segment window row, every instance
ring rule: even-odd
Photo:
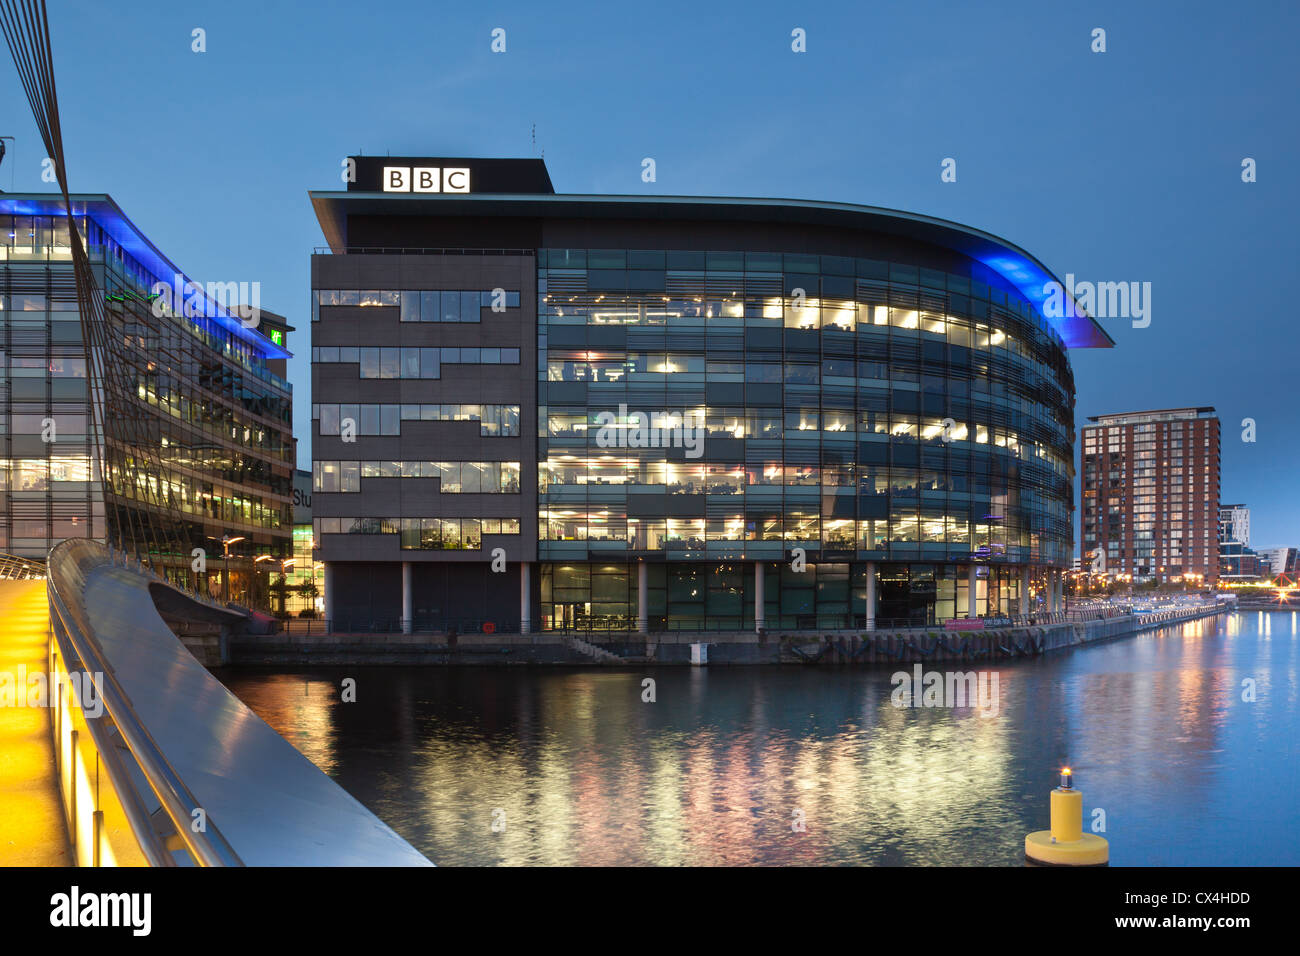
[[[851,433],[855,432],[950,443],[972,441],[977,444],[993,444],[1018,452],[1022,444],[1018,434],[1010,430],[937,416],[919,416],[884,412],[809,408],[749,412],[743,415],[714,409],[702,421],[696,409],[682,421],[681,428],[702,429],[705,437],[768,440],[799,436],[810,432]],[[552,439],[584,438],[604,448],[602,442],[632,447],[631,439],[619,439],[619,435],[631,427],[627,424],[606,425],[596,421],[599,411],[586,414],[548,413],[545,422],[545,433]]]
[[[991,479],[983,468],[971,475],[964,460],[958,468],[921,469],[867,464],[813,465],[769,464],[700,464],[622,460],[582,462],[553,459],[539,464],[539,487],[542,494],[554,487],[621,485],[662,488],[670,494],[740,495],[748,488],[784,486],[858,491],[862,494],[882,494],[915,491],[966,491],[989,487]],[[1024,482],[1016,481],[1013,486],[1027,492]],[[992,478],[1006,486],[1008,478]]]
[[[498,313],[520,307],[520,291],[496,288],[489,290],[440,290],[436,291],[356,290],[316,290],[312,320],[319,321],[319,306],[352,306],[365,307],[382,306],[399,307],[401,322],[476,323],[480,321],[482,308]]]
[[[751,516],[739,515],[706,519],[608,517],[543,510],[539,515],[539,539],[545,541],[627,541],[633,550],[660,550],[676,546],[701,547],[708,541],[786,541],[820,543],[825,546],[871,550],[887,546],[890,542],[922,542],[951,544],[990,557],[1004,554],[1008,545],[1024,545],[1024,540],[1007,541],[1007,537],[1025,538],[1024,534],[962,518],[918,516],[915,512],[894,514],[890,519],[829,518],[814,514]]]
[[[945,337],[950,344],[978,349],[1001,348],[1032,358],[1035,345],[1021,337],[1027,334],[1011,335],[996,327],[960,316],[912,308],[901,308],[843,298],[760,296],[735,296],[728,298],[627,296],[623,297],[560,294],[542,295],[539,306],[547,324],[569,325],[574,324],[735,328],[764,326],[809,331],[827,328],[847,332],[868,327],[924,332]]]
[[[312,361],[320,363],[357,363],[361,379],[439,379],[441,365],[458,364],[517,365],[520,361],[520,348],[482,348],[332,347],[312,348]]]
[[[481,437],[509,437],[519,435],[520,406],[516,405],[481,404],[319,404],[312,407],[313,418],[319,421],[320,435],[325,436],[340,436],[347,429],[355,429],[354,434],[360,436],[400,436],[402,421],[479,421]]]
[[[407,550],[477,550],[481,548],[483,535],[520,535],[520,521],[515,518],[353,518],[315,518],[313,532],[318,539],[321,534],[400,534],[401,548]]]
[[[518,494],[520,490],[520,464],[516,462],[359,461],[318,461],[313,461],[313,491],[328,493],[356,493],[361,491],[361,478],[423,478],[440,480],[440,494],[471,493]]]

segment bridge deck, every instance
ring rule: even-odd
[[[0,707],[0,866],[61,866],[72,864],[57,782],[49,706],[9,706],[27,703],[49,703],[28,699],[26,675],[45,674],[49,617],[45,580],[0,581],[0,680],[7,684],[0,691],[5,696]]]

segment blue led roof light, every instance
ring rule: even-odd
[[[73,194],[71,198],[73,214],[91,219],[158,281],[172,287],[174,275],[182,276],[181,283],[193,281],[157,248],[129,219],[107,194]],[[205,294],[204,299],[209,305],[204,311],[207,318],[229,331],[233,336],[249,345],[256,354],[266,359],[288,359],[293,354],[256,331],[245,326],[241,320]],[[56,194],[0,194],[0,215],[65,217],[66,213],[61,197]],[[204,287],[195,281],[194,286],[200,290]]]

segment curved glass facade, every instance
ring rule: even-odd
[[[651,626],[740,628],[754,625],[754,564],[764,565],[767,626],[854,626],[866,615],[868,568],[876,574],[877,618],[927,622],[967,614],[971,566],[976,567],[977,613],[995,615],[1021,610],[1022,568],[1067,567],[1072,554],[1073,380],[1063,341],[1019,292],[973,260],[965,276],[902,262],[771,252],[575,249],[548,248],[538,252],[538,555],[543,627],[636,626],[638,564],[644,561]],[[808,570],[791,569],[801,548]]]

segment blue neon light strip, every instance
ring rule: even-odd
[[[71,199],[74,215],[87,217],[95,222],[147,271],[158,281],[172,286],[173,276],[180,274],[184,281],[192,281],[150,242],[108,195],[89,196],[74,194]],[[291,353],[258,333],[245,327],[240,319],[213,302],[215,314],[206,316],[252,347],[259,356],[269,359],[288,359]],[[60,197],[54,194],[39,197],[28,194],[20,196],[0,196],[0,214],[61,217],[67,215]]]

